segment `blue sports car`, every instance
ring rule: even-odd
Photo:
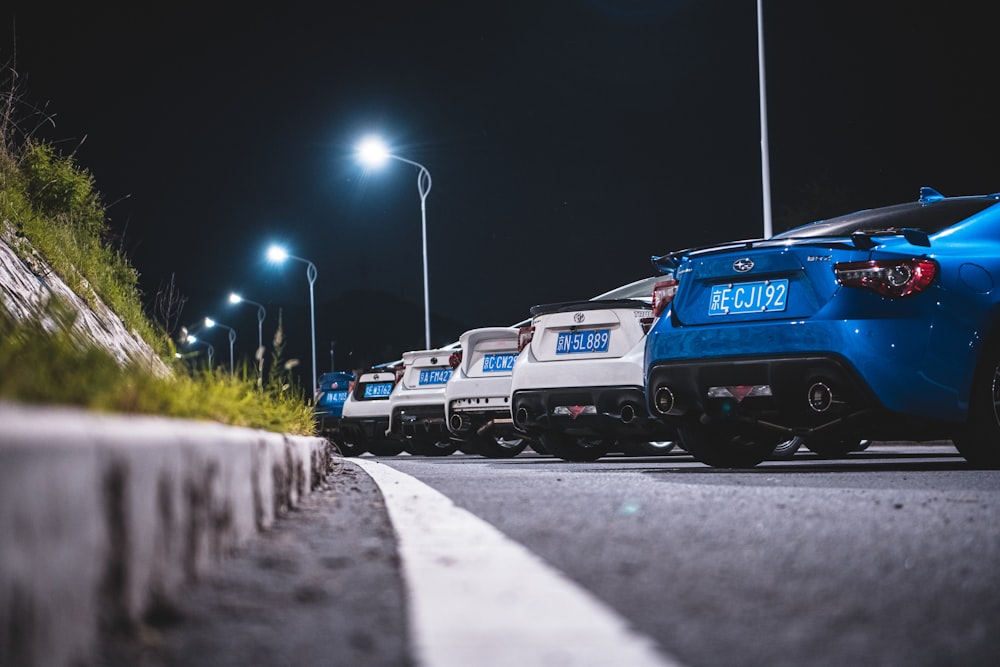
[[[866,439],[952,439],[961,454],[974,465],[1000,468],[1000,194],[947,198],[930,188],[921,188],[919,201],[861,211],[796,227],[766,240],[750,240],[656,256],[652,261],[665,275],[654,291],[655,322],[645,345],[646,397],[651,414],[677,428],[683,446],[706,465],[748,468],[767,458],[776,445],[798,435],[813,452],[830,457],[844,456]]]

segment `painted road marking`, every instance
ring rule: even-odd
[[[407,588],[408,614],[414,657],[421,667],[505,667],[517,665],[573,667],[584,666],[677,667],[680,663],[659,653],[651,639],[629,628],[627,621],[585,589],[483,520],[458,507],[444,495],[416,479],[377,461],[353,458],[344,460],[359,466],[373,478],[382,491],[398,540],[398,547]]]

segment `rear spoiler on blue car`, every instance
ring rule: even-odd
[[[766,239],[747,239],[745,240],[699,246],[671,252],[663,255],[651,257],[651,262],[656,269],[665,274],[672,274],[686,257],[697,252],[708,250],[730,250],[742,248],[749,249],[755,244]]]

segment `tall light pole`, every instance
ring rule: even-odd
[[[205,317],[204,322],[206,328],[221,327],[228,330],[228,335],[230,351],[230,362],[231,378],[234,374],[234,346],[236,338],[236,334],[235,329],[224,324],[217,322],[209,317]]]
[[[258,350],[263,347],[262,342],[262,324],[266,315],[266,311],[263,305],[255,301],[245,298],[234,292],[229,295],[229,302],[232,304],[246,303],[256,305],[258,309],[257,313],[258,327]]]
[[[429,300],[428,263],[426,213],[426,199],[431,189],[432,181],[429,170],[422,164],[390,153],[385,144],[376,137],[368,137],[359,144],[357,150],[358,159],[367,166],[374,168],[381,167],[388,159],[393,159],[409,164],[418,168],[417,183],[421,204],[422,228],[423,280],[425,319],[425,331],[426,349],[431,349],[430,313]]]
[[[761,132],[762,185],[763,197],[763,227],[764,238],[770,238],[772,234],[772,219],[769,165],[765,73],[763,18],[763,0],[757,0],[758,55],[760,120]]]
[[[305,263],[307,266],[307,277],[309,284],[312,339],[312,394],[315,395],[317,384],[316,357],[316,336],[315,321],[314,298],[314,285],[318,272],[314,263],[306,259],[289,254],[281,247],[272,245],[268,248],[267,256],[270,261],[277,263],[281,263],[287,259],[291,259]]]

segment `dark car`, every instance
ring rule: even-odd
[[[811,450],[827,457],[843,457],[869,439],[952,439],[963,456],[975,465],[1000,467],[1000,203],[1000,194],[949,198],[925,187],[917,201],[863,211],[804,225],[765,240],[752,240],[672,253],[653,259],[667,275],[654,294],[654,313],[658,316],[645,344],[648,407],[663,422],[677,427],[684,448],[711,466],[750,467],[768,457],[776,445],[798,435]]]
[[[344,372],[327,372],[318,377],[314,403],[314,413],[319,423],[320,432],[329,437],[334,437],[339,429],[339,421],[342,413],[342,409],[354,380],[354,375]]]

